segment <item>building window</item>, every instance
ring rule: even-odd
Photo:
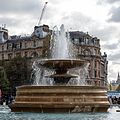
[[[98,81],[98,86],[102,85],[101,84],[101,81]]]
[[[4,54],[2,54],[2,60],[4,60]]]
[[[38,53],[37,52],[33,52],[31,55],[31,57],[38,57]]]
[[[98,68],[100,71],[100,62],[98,62]]]
[[[91,51],[89,49],[85,49],[87,50],[84,50],[84,55],[91,55]]]
[[[89,39],[87,37],[85,40],[85,44],[89,44]]]
[[[94,81],[96,87],[97,85],[98,87],[97,82],[98,81]]]
[[[96,56],[97,54],[97,49],[94,49],[95,53]]]
[[[97,68],[97,62],[96,60],[94,65],[96,65],[93,67]]]
[[[2,51],[4,51],[4,46],[2,46]]]
[[[20,57],[21,55],[20,51],[19,53],[16,53],[16,57]]]
[[[72,42],[74,43],[74,38],[72,38]]]
[[[91,85],[92,84],[90,80],[87,81],[88,85]]]
[[[25,57],[29,56],[28,55],[28,52],[25,52]]]
[[[97,76],[97,71],[95,69],[94,75],[96,79]]]
[[[105,72],[104,66],[105,65],[101,64],[101,76],[104,76],[104,70]]]
[[[79,44],[81,44],[82,40],[82,38],[79,38]]]
[[[21,44],[19,43],[16,44],[16,49],[20,49],[21,48]]]
[[[81,54],[81,48],[79,46],[78,51],[78,53]],[[74,51],[75,51],[75,50],[74,49]]]
[[[100,69],[98,72],[98,76],[100,79]]]
[[[91,77],[91,70],[90,69],[88,70],[89,78]]]
[[[7,45],[7,49],[10,50],[12,50],[13,46],[13,44],[12,43],[8,43]]]
[[[33,47],[36,47],[36,41],[33,41]]]
[[[27,43],[25,43],[25,48],[27,48]]]
[[[8,58],[9,60],[12,59],[12,53],[10,53],[9,55],[8,53]]]

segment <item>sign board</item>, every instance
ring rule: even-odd
[[[107,94],[107,96],[115,97],[116,95],[117,98],[120,97],[120,91],[108,91]]]

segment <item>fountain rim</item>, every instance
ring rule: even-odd
[[[79,59],[71,59],[57,58],[58,59],[55,58],[53,59],[41,59],[36,61],[38,66],[41,67],[49,68],[55,70],[53,69],[62,68],[67,69],[78,68],[86,63],[87,63],[87,61]]]
[[[44,59],[40,59],[36,61],[44,61],[42,60],[46,61],[50,60],[48,61],[57,61],[55,60],[60,61],[80,61],[85,62],[85,60],[77,59],[73,58],[75,59],[71,58],[49,58],[51,59],[48,58]]]
[[[92,86],[88,85],[81,86],[77,85],[69,85],[71,86],[67,85],[69,86],[63,85],[55,85],[51,86],[43,85],[24,85],[16,87],[17,89],[26,88],[31,88],[31,89],[35,87],[36,88],[40,88],[38,87],[42,88],[40,87],[45,88],[51,88],[49,89],[54,88],[62,88],[60,89],[65,88],[67,89],[72,88],[77,88],[75,89],[84,88],[82,89],[86,88],[90,89],[88,88],[92,89],[90,88],[95,89],[104,89],[102,90],[106,89],[107,91],[107,87],[105,86],[98,86],[90,85]]]

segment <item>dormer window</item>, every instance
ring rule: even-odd
[[[36,41],[33,41],[33,47],[36,47]]]

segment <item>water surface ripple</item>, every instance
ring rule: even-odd
[[[0,120],[119,120],[120,118],[120,114],[118,113],[82,113],[66,114],[54,114],[38,113],[15,113],[12,112],[8,113],[0,113]]]

